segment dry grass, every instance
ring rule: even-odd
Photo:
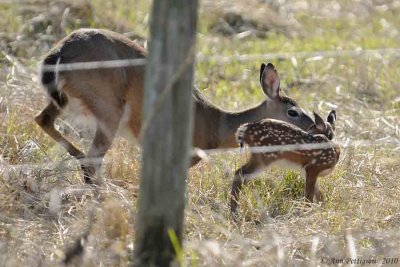
[[[340,264],[341,259],[354,258],[376,260],[378,266],[384,258],[399,258],[400,132],[399,54],[393,56],[293,58],[274,62],[281,74],[284,88],[309,111],[314,109],[324,114],[333,107],[338,109],[338,139],[343,142],[341,161],[332,175],[319,180],[326,199],[325,204],[308,206],[303,200],[303,182],[297,173],[269,170],[244,189],[241,200],[241,222],[239,226],[231,224],[228,214],[228,195],[233,172],[246,160],[246,153],[238,155],[230,152],[213,155],[189,171],[185,231],[185,264],[191,266],[302,266]],[[52,266],[61,264],[66,254],[82,245],[84,253],[70,262],[78,266],[127,266],[131,260],[140,163],[140,150],[134,145],[128,145],[125,140],[117,140],[107,155],[103,173],[107,183],[101,188],[83,187],[78,164],[34,124],[32,118],[45,104],[44,95],[37,81],[36,64],[53,42],[73,29],[83,26],[107,27],[137,37],[146,36],[149,4],[145,1],[118,0],[113,2],[96,0],[91,2],[71,1],[32,1],[28,4],[0,4],[0,111],[0,266]],[[250,54],[303,51],[388,48],[397,46],[400,39],[400,1],[284,1],[280,7],[270,8],[259,1],[246,1],[249,10],[254,6],[254,15],[243,8],[243,1],[202,1],[198,51],[202,56]],[[263,58],[254,61],[222,63],[211,61],[198,63],[196,83],[214,103],[229,109],[240,109],[259,102],[263,97],[258,85],[258,68]],[[59,121],[60,129],[82,147],[88,147],[91,133],[72,126],[68,117]],[[238,21],[223,21],[225,17],[219,15],[233,12]],[[215,25],[223,25],[230,34],[216,30]],[[262,17],[266,14],[277,18],[272,21]],[[134,6],[133,10],[126,10],[125,5]]]

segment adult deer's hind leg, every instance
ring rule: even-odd
[[[120,121],[122,117],[123,113],[123,109],[122,105],[117,104],[113,105],[109,104],[106,110],[104,106],[93,106],[91,110],[97,121],[96,130],[95,135],[90,148],[88,152],[85,160],[81,166],[84,173],[84,179],[85,183],[93,183],[92,179],[97,172],[98,174],[101,168],[103,159],[110,147],[118,129]],[[97,179],[101,178],[97,175]],[[99,179],[98,183],[102,182]]]
[[[95,135],[88,153],[86,158],[84,162],[81,166],[84,173],[84,179],[85,183],[93,183],[92,179],[95,174],[100,172],[101,167],[103,159],[105,155],[111,146],[113,140],[115,136],[116,131],[118,127],[118,124],[112,126],[106,131],[98,125],[96,129]]]
[[[70,142],[58,131],[54,128],[54,123],[57,117],[61,114],[61,110],[51,101],[42,112],[38,114],[35,118],[36,123],[53,139],[58,143],[64,147],[70,155],[81,161],[86,155],[77,148]]]

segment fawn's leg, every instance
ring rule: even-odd
[[[35,117],[36,122],[49,136],[64,147],[70,155],[74,157],[79,160],[83,159],[85,157],[84,153],[77,148],[63,136],[60,132],[55,129],[54,124],[56,118],[61,114],[61,110],[51,101],[42,112]]]
[[[234,221],[237,216],[237,210],[239,199],[239,197],[243,182],[245,183],[249,181],[255,174],[261,170],[262,166],[258,160],[256,156],[252,156],[249,162],[244,165],[235,172],[235,175],[232,183],[230,204],[231,212],[231,213],[234,219]]]
[[[313,202],[314,195],[316,195],[321,197],[321,194],[318,187],[317,182],[317,178],[319,173],[320,172],[312,168],[308,169],[306,169],[306,179],[305,184],[306,182],[305,189],[305,196],[308,201]]]
[[[321,192],[320,191],[318,184],[318,182],[316,182],[315,185],[315,197],[318,203],[321,202],[323,202],[323,196]]]

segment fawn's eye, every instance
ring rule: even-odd
[[[288,115],[291,117],[299,117],[299,113],[295,110],[291,109],[289,110],[288,111]]]

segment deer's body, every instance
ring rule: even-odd
[[[333,110],[328,117],[328,123],[324,123],[320,117],[316,115],[316,124],[306,131],[285,122],[271,119],[266,119],[259,121],[242,125],[237,132],[237,137],[238,141],[241,145],[246,144],[252,147],[264,147],[267,149],[272,146],[289,145],[289,147],[276,151],[260,152],[256,151],[251,153],[251,158],[247,163],[237,170],[232,184],[231,199],[231,211],[235,216],[238,203],[240,190],[243,182],[242,179],[246,182],[254,178],[257,173],[269,167],[274,166],[295,170],[301,170],[305,178],[305,194],[308,201],[313,202],[314,196],[320,201],[323,199],[317,185],[317,177],[327,175],[333,170],[339,159],[340,151],[338,144],[333,141],[336,115]],[[308,148],[302,147],[296,148],[296,145],[304,146],[309,145],[321,145],[321,147]]]
[[[63,145],[70,154],[80,160],[86,183],[90,181],[90,177],[101,167],[101,160],[109,148],[116,134],[117,130],[121,129],[134,137],[138,137],[142,124],[142,111],[145,65],[125,67],[67,71],[57,71],[58,64],[112,60],[135,59],[146,59],[146,53],[144,49],[134,42],[120,34],[105,30],[91,29],[82,29],[74,32],[60,41],[58,45],[50,51],[43,61],[43,65],[56,66],[55,71],[42,70],[41,79],[43,85],[51,99],[50,103],[36,118],[36,122],[56,141]],[[287,121],[296,125],[303,129],[307,129],[314,121],[291,99],[282,95],[279,85],[279,79],[276,71],[272,64],[266,65],[262,64],[260,72],[260,79],[262,88],[267,96],[266,100],[254,108],[235,113],[227,112],[213,105],[204,98],[196,88],[192,96],[195,104],[193,146],[205,149],[236,146],[235,133],[237,128],[243,123],[258,120],[264,118],[273,118]],[[54,127],[54,121],[67,106],[79,106],[80,109],[72,108],[75,112],[88,114],[95,118],[96,124],[96,133],[90,149],[87,156],[66,139]],[[201,159],[194,156],[192,165]],[[95,162],[94,158],[100,159]]]

